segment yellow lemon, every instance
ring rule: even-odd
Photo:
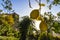
[[[30,18],[34,19],[38,19],[37,18],[39,15],[39,10],[37,9],[36,9],[32,10],[32,12],[30,14]]]
[[[48,28],[46,23],[43,21],[42,21],[39,26],[41,31],[47,31]]]

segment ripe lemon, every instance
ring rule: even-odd
[[[48,28],[46,23],[43,21],[42,21],[39,26],[41,31],[47,31]]]
[[[38,19],[37,18],[39,15],[39,10],[37,9],[36,9],[32,10],[32,12],[30,14],[30,18],[34,19]]]

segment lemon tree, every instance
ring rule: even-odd
[[[37,18],[39,15],[39,10],[37,9],[36,9],[32,10],[32,12],[30,14],[30,18],[34,19],[38,19]]]

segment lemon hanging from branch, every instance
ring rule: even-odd
[[[32,10],[32,12],[30,14],[30,18],[34,19],[38,19],[37,18],[39,15],[39,10],[37,9],[36,9]]]
[[[38,15],[37,20],[42,20],[42,18],[43,17],[39,16]]]
[[[44,32],[45,31],[47,31],[48,27],[46,23],[44,22],[46,21],[41,21],[40,26],[39,24],[40,30]]]
[[[40,14],[37,18],[37,20],[44,21],[44,19]]]

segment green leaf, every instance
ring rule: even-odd
[[[54,26],[57,27],[58,26],[58,22],[54,22]]]
[[[0,10],[1,13],[3,11],[1,10]]]
[[[51,10],[52,5],[50,3],[49,8]]]
[[[5,5],[5,9],[8,9],[10,7],[6,6]]]
[[[60,12],[58,12],[57,15],[60,16]]]
[[[47,4],[49,1],[51,0],[47,0]]]
[[[32,8],[31,5],[31,4],[30,0],[29,1],[29,7]]]

